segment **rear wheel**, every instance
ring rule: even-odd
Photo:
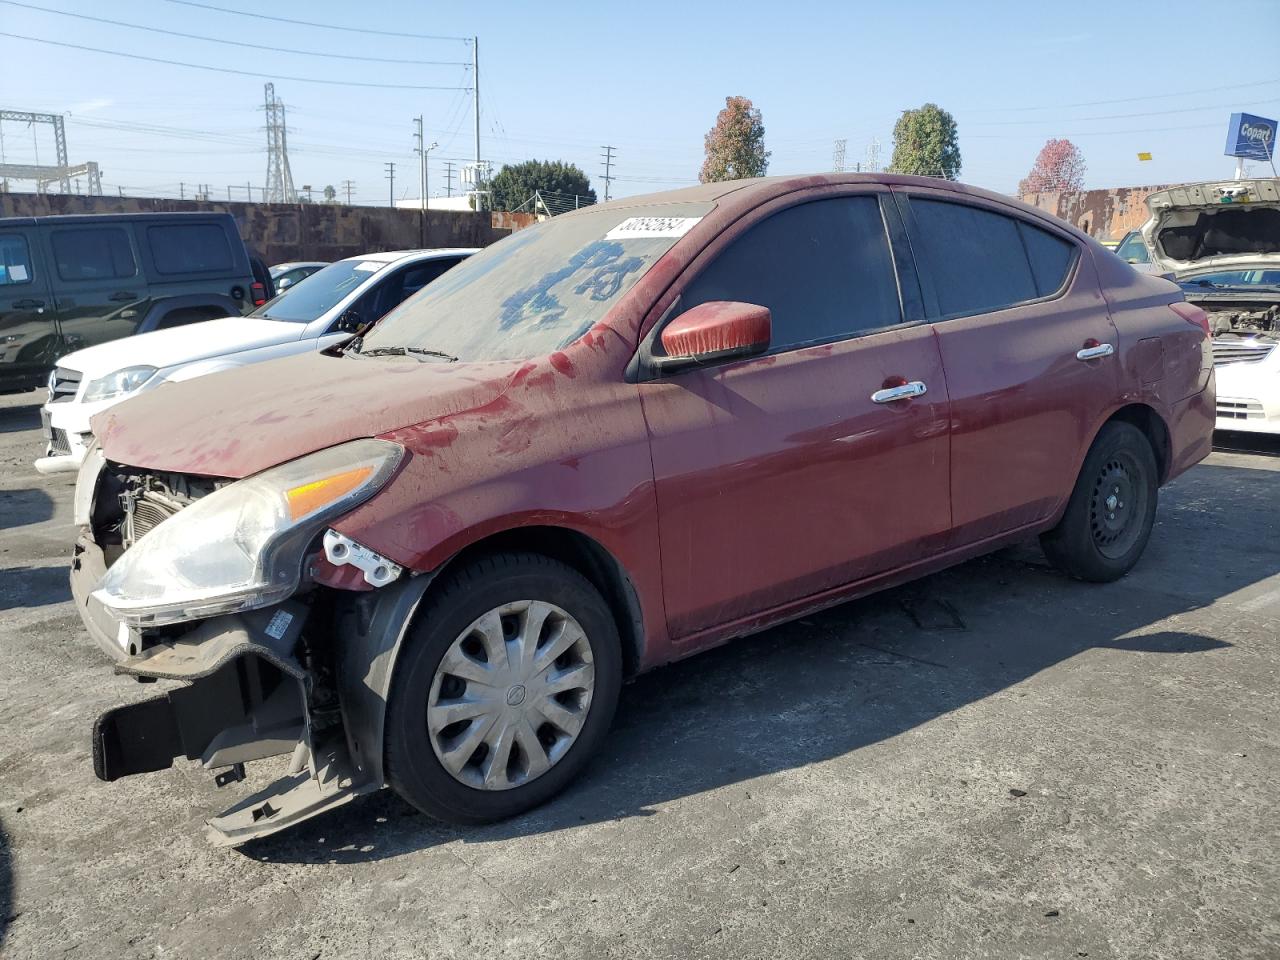
[[[1088,453],[1060,524],[1040,538],[1050,562],[1069,575],[1087,581],[1108,582],[1122,577],[1137,563],[1148,541],[1153,526],[1158,497],[1158,470],[1151,444],[1141,430],[1131,424],[1117,421],[1105,424]]]
[[[388,708],[385,758],[387,781],[404,798],[431,816],[454,823],[482,823],[513,816],[546,801],[565,787],[584,766],[606,735],[616,706],[621,680],[621,651],[617,630],[609,609],[594,586],[570,567],[540,555],[502,554],[476,561],[447,577],[418,616],[398,660]]]

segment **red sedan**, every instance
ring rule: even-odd
[[[191,681],[162,698],[108,712],[95,727],[96,772],[108,781],[194,758],[233,781],[246,761],[290,752],[290,775],[211,821],[222,843],[262,835],[387,784],[427,813],[465,824],[514,815],[550,798],[579,772],[608,732],[622,681],[643,670],[1036,535],[1064,573],[1097,582],[1122,577],[1139,559],[1152,529],[1159,487],[1208,454],[1215,408],[1206,318],[1171,283],[1139,273],[1081,232],[1018,201],[944,181],[885,175],[825,175],[720,183],[588,208],[519,232],[462,263],[342,350],[301,356],[171,385],[116,406],[94,425],[101,442],[79,477],[73,588],[87,627],[127,674]]]

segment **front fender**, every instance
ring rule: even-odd
[[[354,767],[362,777],[379,785],[385,785],[383,770],[383,743],[386,711],[396,660],[409,626],[435,574],[427,572],[371,592],[343,593],[336,619],[338,686],[350,758]]]

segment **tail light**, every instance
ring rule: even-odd
[[[255,280],[251,285],[251,294],[255,308],[266,303],[266,298],[265,287],[263,283]],[[1207,320],[1206,322],[1206,330],[1207,328]]]
[[[1203,331],[1206,338],[1212,337],[1207,314],[1201,308],[1185,302],[1177,302],[1169,305],[1174,312],[1187,322],[1198,327]]]

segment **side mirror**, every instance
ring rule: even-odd
[[[293,285],[294,281],[290,278],[282,278],[276,285],[278,291],[282,291]]]
[[[732,301],[710,301],[697,305],[674,319],[661,331],[660,342],[665,355],[651,357],[652,366],[661,373],[668,373],[689,367],[755,356],[767,350],[771,337],[771,311],[766,306]]]
[[[366,324],[360,314],[355,310],[347,310],[338,317],[335,326],[335,330],[339,332],[358,334]]]

